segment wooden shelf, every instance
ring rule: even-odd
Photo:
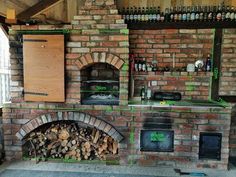
[[[226,28],[236,28],[236,21],[217,21],[209,22],[205,21],[201,22],[195,21],[197,22],[147,22],[129,23],[128,21],[128,28],[132,30],[148,30],[165,29],[203,29]]]
[[[136,76],[149,76],[147,75],[154,76],[152,75],[161,76],[190,76],[205,77],[212,77],[213,75],[213,73],[211,72],[179,72],[175,71],[177,72],[173,72],[169,71],[171,72],[134,72],[133,74],[134,78]]]

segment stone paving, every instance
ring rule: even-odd
[[[160,166],[156,167],[148,167],[126,166],[120,166],[100,164],[89,164],[67,163],[43,162],[37,164],[33,161],[17,161],[19,162],[5,163],[0,166],[0,177],[33,177],[31,176],[38,177],[176,177],[181,175],[175,173],[174,169],[169,167],[164,167]],[[236,177],[236,167],[232,166],[229,171],[212,169],[195,169],[181,168],[182,171],[189,172],[199,172],[206,173],[208,177]],[[183,175],[184,177],[188,175]]]

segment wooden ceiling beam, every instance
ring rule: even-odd
[[[17,19],[23,20],[28,19],[33,16],[50,7],[61,1],[62,0],[42,0],[40,1],[36,4],[29,8],[17,15]]]

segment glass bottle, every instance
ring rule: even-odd
[[[182,21],[186,21],[187,19],[187,13],[185,5],[182,9]]]
[[[218,7],[216,18],[217,21],[221,21],[222,19],[222,8],[220,4]]]
[[[149,20],[149,15],[150,11],[149,7],[146,7],[145,14],[145,22],[148,22]]]
[[[163,22],[165,21],[165,16],[164,12],[161,12],[160,17],[160,21]]]
[[[199,6],[195,6],[195,20],[197,21],[201,20],[200,19]]]
[[[152,96],[151,86],[151,82],[149,80],[148,85],[146,92],[146,96],[147,100],[150,100]]]
[[[174,21],[176,22],[178,19],[178,8],[176,7],[174,7]]]
[[[156,7],[154,7],[153,12],[153,14],[152,21],[155,22],[157,21],[157,11]]]
[[[215,21],[217,20],[217,7],[215,6],[213,7],[212,20]]]
[[[230,14],[231,14],[230,10],[230,6],[227,6],[226,9],[226,21],[230,21]]]
[[[158,6],[157,13],[157,20],[155,21],[159,22],[160,20],[160,14],[161,16],[160,11],[160,6]]]
[[[141,21],[144,22],[145,20],[145,8],[143,6],[141,16]]]
[[[222,8],[222,12],[221,16],[222,14],[221,20],[224,21],[226,20],[226,8],[223,2]]]
[[[141,16],[142,14],[141,7],[138,8],[138,12],[137,21],[140,22],[141,20]]]
[[[139,58],[138,63],[139,61],[138,66],[138,71],[141,72],[142,70],[142,62]]]
[[[230,19],[232,22],[235,18],[235,16],[234,7],[232,6],[231,8]]]
[[[213,6],[208,6],[208,21],[213,21]]]
[[[142,65],[142,71],[145,72],[146,72],[147,68],[146,70],[146,62],[145,58],[143,58]]]
[[[179,6],[178,11],[178,21],[182,21],[182,8],[183,7]]]
[[[171,6],[170,10],[169,21],[172,22],[174,21],[174,10]]]
[[[191,21],[195,21],[195,10],[194,5],[191,10],[191,14],[190,19]]]
[[[211,58],[209,53],[207,56],[205,68],[206,71],[209,72],[211,71]]]
[[[138,20],[138,11],[136,5],[134,8],[134,20],[132,20],[136,23]]]
[[[126,12],[126,19],[125,17],[126,22],[129,22],[130,20],[130,12],[129,7],[127,7]]]
[[[141,96],[141,100],[145,100],[146,98],[146,91],[144,85],[141,89],[140,96]]]
[[[126,20],[126,11],[125,7],[123,7],[121,12],[122,16],[123,19]]]
[[[129,21],[132,22],[134,21],[134,12],[133,7],[131,7],[129,13]]]
[[[202,6],[200,6],[199,13],[199,19],[200,21],[204,21],[204,7]]]
[[[150,7],[149,10],[148,21],[151,22],[153,21],[153,7]]]
[[[208,7],[206,6],[204,7],[203,16],[203,20],[206,21],[208,20]]]
[[[169,20],[170,14],[170,10],[171,9],[167,8],[165,10],[165,18],[164,16],[165,21],[171,21]]]
[[[187,8],[187,21],[190,21],[191,17],[191,9],[189,5]]]

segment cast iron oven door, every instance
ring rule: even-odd
[[[170,130],[141,130],[140,137],[140,150],[143,151],[164,152],[173,152],[174,150],[174,131]]]
[[[199,159],[210,159],[221,160],[221,148],[222,134],[220,133],[202,133],[204,132],[200,133],[199,151]]]

